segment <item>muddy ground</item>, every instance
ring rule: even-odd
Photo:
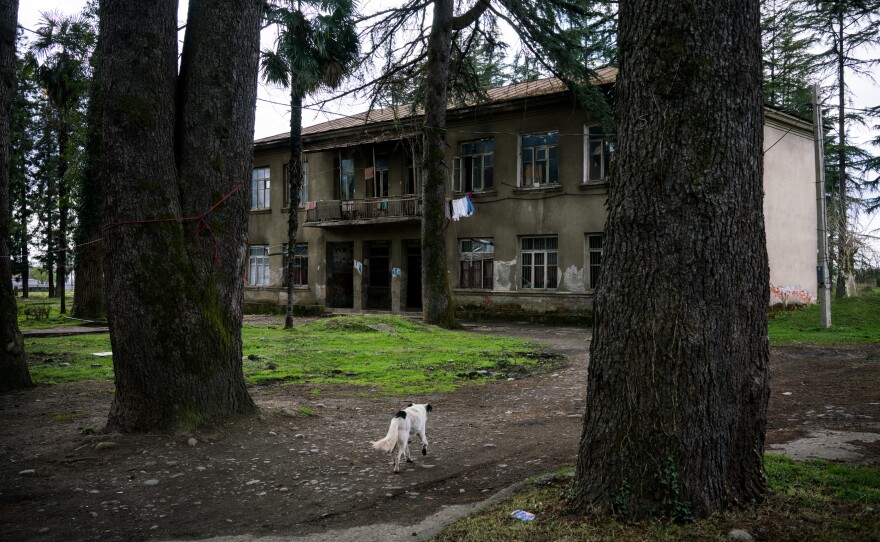
[[[110,404],[112,384],[98,383],[45,386],[0,396],[0,539],[41,541],[197,539],[225,535],[288,535],[324,532],[330,529],[382,523],[415,524],[444,505],[475,502],[529,476],[574,464],[585,397],[588,332],[582,329],[513,324],[476,324],[468,327],[475,332],[535,338],[566,357],[564,365],[548,373],[421,397],[364,396],[361,388],[261,385],[250,390],[262,414],[189,435],[83,434],[83,428],[102,428]],[[771,354],[772,389],[767,437],[768,451],[785,452],[797,458],[819,457],[872,465],[880,465],[880,345],[845,347],[776,347]],[[429,456],[418,455],[395,476],[386,457],[370,448],[369,441],[384,437],[392,414],[410,401],[433,403],[434,410],[428,421]],[[314,410],[313,417],[296,412],[301,406]]]

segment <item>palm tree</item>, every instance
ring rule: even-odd
[[[279,31],[274,50],[264,50],[261,56],[262,78],[267,82],[290,90],[291,112],[289,146],[290,158],[286,181],[290,199],[289,204],[287,262],[285,272],[287,288],[287,306],[285,329],[293,326],[293,283],[295,244],[298,222],[297,209],[300,202],[300,191],[303,181],[302,154],[302,109],[304,97],[323,88],[336,89],[350,70],[359,50],[359,44],[353,19],[354,5],[352,0],[306,0],[294,2],[287,0],[284,4],[273,6],[266,15],[269,21],[278,25]],[[304,7],[314,15],[310,16],[303,12]]]
[[[42,13],[42,21],[36,32],[36,38],[30,48],[36,59],[43,61],[36,70],[38,83],[43,87],[50,103],[57,113],[56,132],[58,144],[58,157],[56,174],[59,220],[57,239],[58,252],[57,277],[57,293],[61,301],[61,313],[65,313],[65,281],[66,277],[68,213],[70,206],[68,189],[65,179],[71,151],[70,138],[73,128],[72,116],[77,113],[88,86],[87,60],[95,42],[95,33],[90,23],[82,16],[66,16],[56,12]]]

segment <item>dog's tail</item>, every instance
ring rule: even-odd
[[[398,433],[400,425],[405,420],[407,415],[406,412],[401,410],[395,416],[392,420],[387,435],[382,439],[372,443],[374,449],[380,450],[389,453],[393,451],[398,441]]]

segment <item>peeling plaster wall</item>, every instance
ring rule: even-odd
[[[586,277],[584,268],[578,268],[572,264],[565,271],[560,281],[562,283],[566,290],[573,292],[586,292]]]
[[[503,261],[495,260],[493,272],[494,280],[494,289],[497,291],[510,291],[512,287],[512,268],[515,268],[517,261],[514,259],[509,261]]]

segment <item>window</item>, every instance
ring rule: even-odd
[[[260,168],[254,168],[252,173],[251,196],[251,209],[266,209],[270,207],[270,170],[267,166]]]
[[[293,279],[293,286],[308,286],[308,243],[295,243]],[[286,286],[286,272],[289,259],[288,256],[288,244],[283,245],[283,274],[285,281],[284,285]]]
[[[521,247],[522,289],[557,289],[557,252],[558,242],[555,236],[549,237],[521,237]]]
[[[299,206],[304,206],[308,200],[309,168],[307,161],[302,163],[303,178],[300,190],[299,202]],[[288,180],[288,172],[289,164],[284,164],[284,198],[285,206],[289,208],[291,205]]]
[[[494,253],[494,244],[492,239],[459,239],[460,251],[460,288],[493,289]]]
[[[462,143],[460,148],[461,156],[453,159],[453,190],[457,192],[478,192],[490,189],[494,186],[494,139],[484,139],[476,141]]]
[[[269,254],[267,245],[252,245],[249,249],[248,271],[247,280],[248,285],[255,286],[265,286],[269,284]]]
[[[379,157],[374,159],[374,167],[372,171],[368,171],[367,175],[372,174],[371,193],[371,197],[387,197],[389,194],[389,159],[386,157]]]
[[[521,172],[520,187],[540,187],[552,184],[558,184],[558,132],[550,132],[541,134],[525,135],[521,136]]]
[[[610,158],[613,151],[613,142],[605,135],[601,126],[590,126],[585,129],[586,134],[585,141],[585,182],[596,182],[604,180],[608,174]]]
[[[405,194],[412,194],[419,195],[421,190],[421,155],[416,151],[408,154],[407,168],[408,172],[405,191]]]
[[[340,159],[340,175],[339,180],[340,200],[354,200],[354,160],[350,158]]]
[[[603,240],[603,234],[588,234],[586,242],[587,248],[587,261],[588,275],[587,280],[589,289],[595,289],[598,282],[599,274],[601,269]]]

